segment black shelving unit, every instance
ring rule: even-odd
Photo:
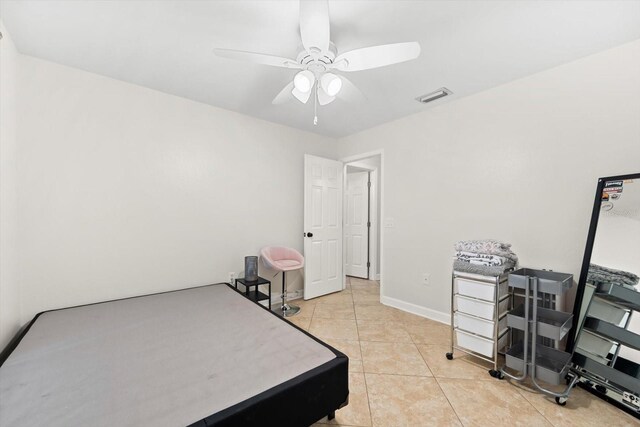
[[[235,284],[236,289],[238,289],[238,283],[242,284],[245,288],[244,295],[249,299],[255,302],[259,302],[261,301],[268,300],[268,305],[269,311],[271,308],[271,281],[258,276],[258,279],[253,281],[246,280],[245,278],[240,278],[236,279]],[[268,285],[268,294],[259,291],[259,285]]]

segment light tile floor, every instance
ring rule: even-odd
[[[376,282],[350,278],[344,291],[307,301],[294,301],[303,308],[291,321],[349,356],[350,402],[346,407],[338,411],[334,420],[320,419],[315,427],[330,425],[345,426],[382,426],[386,427],[457,426],[640,426],[640,422],[634,418],[579,388],[574,389],[565,407],[560,407],[551,399],[522,384],[497,380],[488,375],[489,364],[457,352],[453,361],[445,359],[445,353],[449,351],[450,331],[448,326],[379,304],[379,287]]]

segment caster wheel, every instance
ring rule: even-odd
[[[595,388],[597,391],[603,394],[606,394],[607,392],[607,388],[601,385],[596,385]]]
[[[492,369],[488,371],[491,377],[499,379],[501,380],[504,379],[504,374],[499,370],[494,370]]]
[[[561,406],[565,406],[567,402],[567,398],[565,397],[555,397],[555,400],[557,404]]]
[[[446,353],[446,357],[448,360],[452,360],[453,358],[453,353]]]

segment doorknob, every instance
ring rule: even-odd
[[[304,236],[307,237],[313,237],[313,233],[309,232],[308,233],[304,233]]]

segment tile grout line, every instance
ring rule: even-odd
[[[324,419],[323,417],[322,419],[313,424],[317,424],[326,425],[332,425],[330,421],[328,420],[327,419],[327,423],[323,423]],[[363,379],[365,379],[365,392],[367,396],[367,403],[369,406],[368,397],[368,392],[366,389],[366,380],[364,376],[364,371],[363,374]],[[314,309],[312,317],[312,322],[315,315],[315,309],[317,305],[317,303],[314,305]],[[340,426],[351,427],[353,427],[347,424],[340,424]],[[341,341],[341,339],[332,338],[332,340],[336,340]],[[349,371],[348,374],[349,375],[354,372]],[[355,308],[354,310],[354,319],[355,317]],[[357,323],[356,325],[356,333],[357,331]],[[358,344],[359,342],[359,335],[358,337]],[[370,424],[372,424],[371,419],[370,420]],[[340,410],[339,408],[336,412]],[[344,340],[347,341],[349,340]]]
[[[529,404],[552,426],[556,425],[544,415],[523,393],[518,387],[513,387],[517,389],[516,390]],[[514,385],[509,382],[508,382],[510,386]]]
[[[462,426],[464,426],[464,424],[461,419],[459,415],[453,406],[448,397],[442,388],[437,378],[434,373],[429,366],[424,356],[417,346],[416,342],[414,344],[418,350],[419,353],[425,364],[431,373],[433,378],[438,386],[439,389],[447,401],[454,414]]]
[[[434,378],[436,377],[429,376],[425,376],[406,374],[387,373],[385,372],[363,372],[375,375],[393,376],[400,377],[405,377],[426,378]]]
[[[460,416],[452,404],[444,390],[441,385],[438,378],[434,376],[436,383],[453,411],[456,416],[456,417],[462,426],[465,426],[465,424],[460,417]]]
[[[427,367],[428,370],[431,374],[434,379],[435,377],[435,375],[433,371],[427,362],[427,361],[422,353],[418,347],[417,344],[413,343],[414,346],[418,352],[423,361]]]
[[[435,381],[442,394],[447,401],[454,414],[462,426],[466,426],[465,425],[446,394],[441,385],[438,379],[435,374],[428,365],[427,361],[415,342],[414,343],[418,351],[424,362],[427,366],[433,377],[432,377]],[[411,338],[413,342],[413,337],[411,337]]]
[[[364,366],[364,358],[362,348],[358,325],[357,321],[357,317],[355,307],[355,302],[354,305],[354,317],[356,320],[356,330],[358,338],[358,345],[360,349],[360,357],[362,365],[362,373],[364,381],[365,389],[366,396],[369,413],[369,417],[370,425],[373,426],[373,419],[370,400],[369,398],[369,394],[367,381],[366,374]],[[351,294],[352,300],[353,302],[353,294]]]

